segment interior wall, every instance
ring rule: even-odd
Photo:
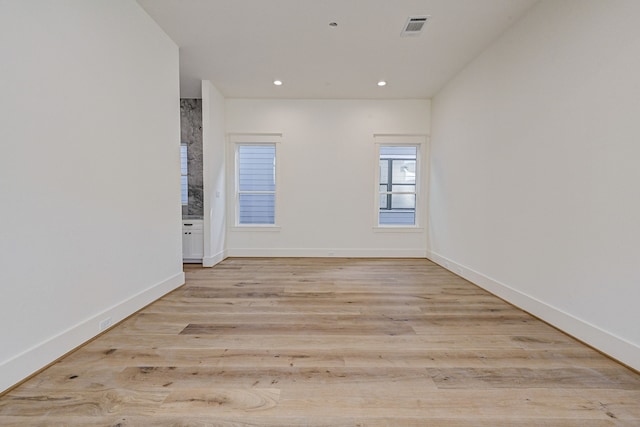
[[[209,81],[202,81],[203,140],[204,194],[204,250],[203,265],[209,267],[214,265],[226,258],[226,171],[225,102],[224,98],[217,88]]]
[[[640,369],[640,318],[637,303],[640,298],[640,278],[638,242],[640,238],[640,171],[637,160],[640,156],[640,78],[640,28],[637,24],[640,6],[638,1],[552,0],[539,2],[529,13],[447,85],[433,100],[432,159],[430,214],[430,257],[634,368]]]
[[[425,135],[429,133],[430,104],[429,100],[276,100],[226,99],[226,131],[230,134],[274,133],[283,135],[277,147],[277,228],[235,227],[234,172],[234,147],[229,143],[227,160],[228,166],[228,250],[230,256],[425,256],[426,244],[426,228],[424,215],[419,229],[390,232],[377,231],[374,201],[376,186],[374,180],[378,162],[375,151],[374,134],[416,134]],[[419,201],[422,214],[426,209],[426,196]],[[426,195],[426,183],[424,183],[422,195]]]
[[[78,0],[40,1],[5,0],[0,3],[0,42],[3,59],[0,71],[0,139],[4,153],[0,157],[0,278],[0,392],[184,282],[181,263],[180,202],[178,48],[134,0]]]

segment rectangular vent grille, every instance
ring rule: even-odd
[[[430,16],[410,16],[407,20],[404,27],[402,33],[401,31],[401,36],[417,36],[422,32],[423,28],[429,17]]]

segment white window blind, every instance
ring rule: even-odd
[[[275,225],[276,162],[276,144],[237,144],[237,205],[238,225]]]
[[[181,201],[182,205],[188,205],[188,150],[186,144],[181,144],[181,149],[180,153],[181,157]]]

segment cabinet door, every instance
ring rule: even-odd
[[[201,260],[204,255],[203,229],[193,229],[190,233],[191,249],[190,247],[192,258]]]
[[[203,246],[203,225],[202,220],[183,220],[182,235],[182,242],[183,260],[186,262],[201,262],[204,254]]]
[[[191,231],[189,230],[183,230],[182,237],[182,249],[183,259],[188,259],[193,257],[192,252],[192,244]]]

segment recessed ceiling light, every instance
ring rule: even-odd
[[[280,86],[284,83],[280,80],[275,80],[274,79],[273,84],[277,86]]]
[[[381,81],[378,81],[377,85],[381,87],[386,85],[387,83],[387,82],[383,80],[379,80]]]

